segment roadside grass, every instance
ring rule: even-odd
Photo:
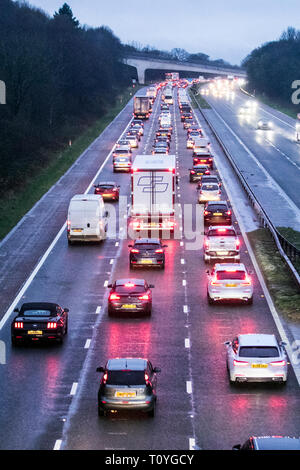
[[[195,108],[210,109],[211,107],[207,102],[202,96],[203,95],[199,94],[196,95],[192,89],[189,89],[189,93],[192,101],[192,107]],[[198,87],[197,94],[199,90],[199,88]]]
[[[277,227],[277,229],[284,238],[290,242],[292,244],[299,250],[300,250],[300,232],[293,229],[289,227]],[[297,259],[297,261],[293,261],[293,263],[295,267],[299,273],[300,275],[300,259]]]
[[[84,131],[71,144],[61,151],[56,153],[49,159],[49,163],[35,174],[27,178],[23,188],[20,190],[13,190],[0,199],[0,205],[1,209],[0,216],[0,240],[6,236],[9,232],[32,207],[56,182],[70,167],[87,147],[91,144],[123,108],[141,86],[137,86],[134,90],[130,87],[117,97],[115,105],[105,115],[95,122]]]
[[[288,268],[282,259],[273,240],[269,234],[267,229],[259,229],[247,233],[247,235],[253,250],[269,291],[277,310],[286,320],[300,323],[300,294],[299,289],[294,280]]]

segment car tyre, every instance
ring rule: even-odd
[[[214,303],[214,302],[209,295],[209,293],[207,293],[207,297],[208,303],[209,305],[213,305]]]
[[[152,417],[151,418],[155,417],[156,406],[155,404],[151,410],[147,412],[148,417]]]
[[[252,305],[253,303],[253,295],[252,297],[248,299],[247,303],[248,305]]]
[[[98,416],[101,417],[106,417],[106,411],[102,409],[98,406]]]

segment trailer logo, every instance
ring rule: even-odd
[[[148,176],[141,176],[138,181],[137,185],[143,187],[142,193],[152,193],[154,189],[155,193],[163,193],[167,191],[169,184],[170,183],[163,182],[163,176],[159,176],[157,175],[152,177]]]

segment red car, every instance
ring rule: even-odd
[[[94,194],[101,194],[103,198],[104,201],[109,200],[118,201],[119,199],[120,186],[118,185],[114,182],[101,182],[96,185],[94,185]]]

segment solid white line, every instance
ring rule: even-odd
[[[101,311],[101,306],[99,306],[96,308],[96,312],[94,313],[99,314]]]
[[[61,444],[62,444],[62,440],[60,439],[59,439],[55,441],[55,444],[53,450],[60,450]]]
[[[195,448],[195,439],[193,438],[189,438],[189,450],[194,450]]]
[[[71,392],[70,390],[70,395],[74,396],[76,393],[77,388],[78,386],[78,382],[74,382],[72,385]]]
[[[84,349],[88,349],[89,348],[91,343],[91,339],[87,339],[85,344]]]
[[[185,279],[183,280],[182,281],[182,285],[185,286],[186,286],[187,282]]]
[[[183,306],[183,311],[184,313],[188,313],[188,306],[186,305]]]
[[[185,259],[181,258],[181,264],[185,264]]]

